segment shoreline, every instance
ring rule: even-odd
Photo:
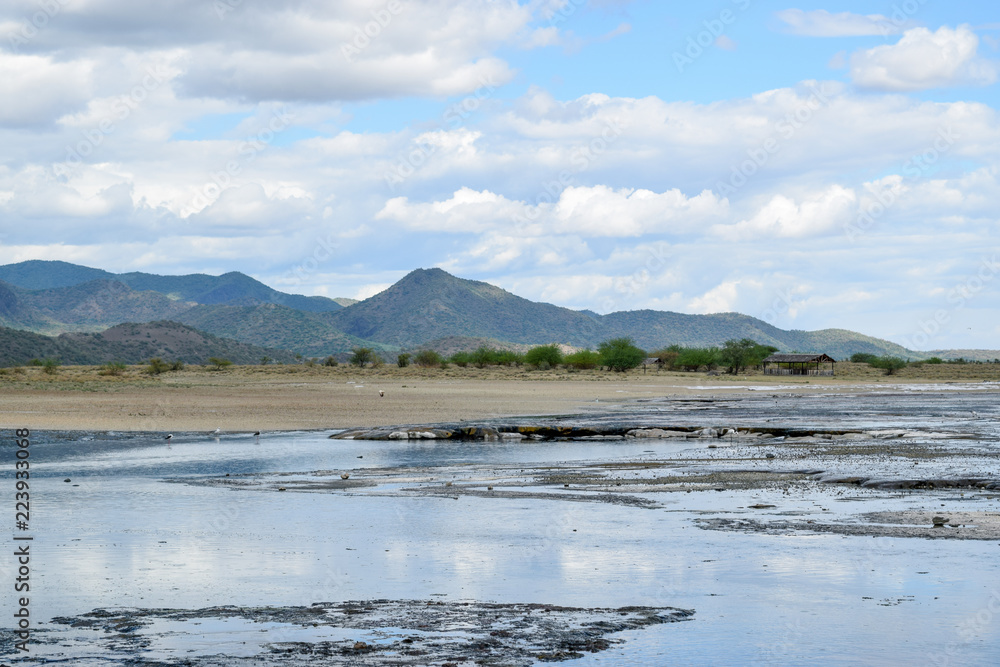
[[[220,430],[232,432],[320,430],[445,423],[502,418],[579,414],[660,397],[711,396],[761,391],[785,394],[874,392],[923,385],[943,389],[1000,390],[1000,368],[971,366],[944,377],[916,377],[847,373],[837,377],[710,376],[701,373],[568,371],[533,371],[522,368],[451,368],[447,369],[278,366],[247,366],[214,373],[199,366],[151,377],[134,367],[119,377],[100,376],[96,367],[64,367],[52,376],[34,368],[17,375],[0,376],[0,427],[74,431],[191,432]]]

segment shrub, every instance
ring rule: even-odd
[[[109,362],[102,365],[98,375],[104,376],[121,376],[128,367],[122,362],[116,361],[114,362]]]
[[[449,361],[462,368],[467,367],[471,359],[471,353],[462,351],[464,352],[458,352],[454,354],[450,357]]]
[[[43,362],[40,359],[36,358],[32,358],[28,363],[28,365],[32,366],[37,367],[43,366]]]
[[[556,366],[563,363],[563,356],[558,346],[554,344],[535,347],[528,351],[524,356],[524,362],[531,365],[540,367],[542,363],[547,364],[546,368]]]
[[[174,371],[178,371],[183,370],[185,364],[181,361],[177,360],[169,363],[169,370]]]
[[[623,337],[602,342],[599,346],[600,360],[601,365],[618,372],[622,372],[639,366],[645,358],[645,352],[636,346],[631,338]]]
[[[424,367],[435,367],[440,366],[443,360],[440,354],[432,350],[422,350],[415,355],[414,362],[417,366]]]
[[[520,366],[525,360],[525,355],[509,350],[498,351],[497,359],[497,363],[501,365],[512,366]]]
[[[411,355],[408,353],[402,353],[397,356],[397,366],[401,368],[405,368],[409,366]]]
[[[372,362],[372,367],[377,368],[382,368],[384,365],[384,361],[381,356],[377,354],[373,354],[371,364]]]
[[[597,367],[600,362],[600,353],[589,350],[582,350],[563,357],[564,363],[576,369],[592,369]]]
[[[316,359],[314,358],[308,358],[305,362],[305,366],[311,368],[316,367],[318,364]]]
[[[483,368],[488,365],[498,365],[499,355],[499,351],[486,346],[481,346],[471,354],[470,360],[479,368]]]
[[[268,365],[273,360],[268,356],[262,356],[259,361],[260,365]]]
[[[373,362],[375,357],[373,349],[369,348],[360,347],[352,349],[352,355],[349,361],[350,364],[359,367],[363,367],[367,364]]]
[[[231,361],[227,359],[217,358],[213,357],[208,360],[210,364],[215,367],[209,370],[217,371],[221,371],[228,367],[232,365]]]
[[[865,363],[870,364],[878,359],[877,355],[869,353],[856,353],[850,356],[850,361],[853,363]]]
[[[323,365],[327,367],[335,367],[338,365],[338,361],[331,355],[324,360]]]
[[[909,363],[901,358],[887,355],[877,358],[868,364],[872,367],[886,370],[888,375],[893,375],[896,371],[906,367]]]
[[[696,371],[700,368],[704,367],[709,370],[715,368],[718,364],[720,351],[714,347],[706,348],[684,348],[679,354],[676,361],[677,366],[688,371]]]
[[[928,364],[940,364],[944,363],[942,359],[938,357],[932,357],[926,360],[927,365]]]
[[[149,359],[149,364],[147,367],[146,372],[152,375],[157,375],[166,371],[169,370],[169,364],[165,363],[160,357]]]
[[[60,363],[57,359],[53,358],[46,358],[42,363],[42,368],[44,373],[51,375],[57,373]]]

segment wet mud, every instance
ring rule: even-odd
[[[55,629],[47,631],[41,641],[55,648],[41,664],[85,661],[88,654],[101,655],[108,664],[125,664],[137,667],[165,667],[172,664],[194,667],[248,667],[255,664],[294,667],[310,665],[487,665],[509,667],[572,660],[625,643],[616,633],[693,619],[694,611],[669,607],[577,608],[537,604],[508,604],[415,600],[375,600],[316,604],[306,607],[216,607],[194,610],[160,609],[100,609],[79,616],[53,618]],[[188,639],[213,628],[223,623],[241,647],[237,655],[223,647],[188,645]]]

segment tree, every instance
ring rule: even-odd
[[[416,354],[414,362],[417,366],[424,367],[436,367],[441,365],[442,361],[440,354],[433,350],[422,350]]]
[[[329,367],[337,367],[338,363],[337,359],[331,355],[324,360],[324,366]]]
[[[684,348],[680,353],[676,361],[676,365],[685,370],[690,371],[696,371],[703,366],[709,370],[713,369],[719,362],[720,349],[713,347],[706,348]]]
[[[54,358],[47,358],[42,361],[42,368],[44,373],[51,375],[56,374],[60,365],[59,360]]]
[[[350,364],[360,367],[364,367],[365,365],[374,361],[374,350],[371,348],[360,347],[352,349],[352,355],[349,361]]]
[[[601,365],[618,372],[622,372],[639,366],[645,358],[645,352],[636,346],[631,338],[623,337],[602,342],[598,348]]]
[[[259,361],[261,366],[262,365],[268,365],[273,360],[268,356],[262,356]]]
[[[233,362],[227,359],[217,358],[213,357],[208,360],[210,364],[214,365],[214,368],[210,370],[220,371],[232,365]]]
[[[409,365],[411,356],[409,353],[402,353],[397,356],[397,363],[398,367],[403,368],[407,367]]]
[[[887,371],[887,375],[893,375],[896,371],[906,367],[909,363],[902,358],[886,355],[869,362],[869,365],[874,368],[883,369]]]
[[[719,361],[727,367],[728,371],[732,374],[738,374],[748,366],[750,365],[754,357],[754,353],[758,345],[756,341],[748,338],[744,338],[739,340],[732,339],[725,342],[719,354]]]
[[[878,359],[876,355],[869,353],[859,353],[861,352],[851,355],[850,360],[853,363],[865,363],[870,364]]]
[[[540,346],[533,348],[526,353],[524,357],[525,363],[535,366],[539,366],[544,362],[550,367],[556,366],[563,363],[563,356],[559,348],[555,343],[550,345]]]
[[[564,363],[576,369],[595,369],[600,362],[600,353],[589,350],[581,350],[564,357]]]

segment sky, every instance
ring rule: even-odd
[[[366,299],[417,268],[439,267],[459,277],[487,281],[528,299],[603,313],[647,308],[692,313],[743,312],[785,329],[847,328],[920,350],[1000,347],[1000,118],[1000,16],[993,2],[922,0],[819,2],[596,0],[146,0],[6,0],[0,7],[0,265],[31,259],[62,260],[109,270],[174,274],[242,271],[282,292]]]

